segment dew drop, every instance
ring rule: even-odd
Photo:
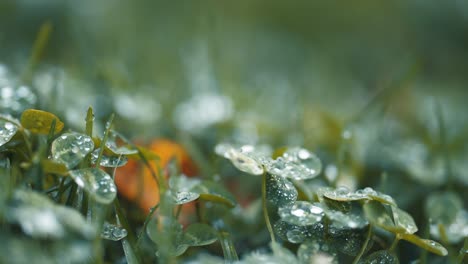
[[[293,229],[295,230],[290,230],[286,232],[286,236],[289,242],[290,241],[292,243],[299,243],[303,241],[304,241],[305,238],[302,232],[299,230]]]
[[[11,122],[3,119],[0,119],[0,146],[4,145],[5,144],[11,140],[18,130],[18,126]]]
[[[128,160],[128,158],[127,157],[122,155],[118,156],[108,156],[103,154],[101,158],[100,163],[99,165],[105,167],[110,167],[114,168],[117,167],[121,167],[127,164]],[[92,164],[96,164],[99,155],[100,149],[100,148],[95,149],[91,154],[91,162]]]
[[[87,154],[89,154],[94,147],[94,144],[90,137],[86,135],[77,133],[66,133],[54,140],[51,147],[52,159],[56,162],[64,164],[68,168],[72,168],[79,164],[83,160]]]
[[[183,204],[188,203],[197,199],[200,197],[200,194],[194,192],[184,191],[177,191],[179,192],[172,193],[173,200],[175,204],[179,204],[179,205]]]
[[[125,229],[109,223],[105,222],[102,229],[101,236],[102,238],[107,240],[118,241],[126,237],[127,235],[127,230]]]
[[[324,210],[320,207],[305,201],[296,201],[295,203],[278,208],[278,213],[283,221],[289,222],[289,223],[297,225],[302,226],[312,225],[318,222],[320,222],[324,215]]]
[[[297,255],[300,263],[324,263],[333,264],[338,263],[337,254],[334,250],[330,250],[327,244],[316,241],[307,241],[300,245],[297,252]]]
[[[292,183],[288,180],[282,177],[275,175],[269,175],[267,179],[267,184],[266,189],[267,195],[267,199],[274,204],[280,207],[285,205],[290,204],[296,201],[298,196],[298,192]]]
[[[89,193],[90,196],[99,203],[108,204],[112,202],[115,199],[117,191],[113,180],[110,175],[100,169],[96,168],[85,168],[87,169],[74,170],[70,171],[70,175],[79,186]]]
[[[322,165],[320,159],[312,153],[305,149],[301,148],[292,148],[283,153],[283,155],[272,161],[267,164],[267,168],[268,172],[284,177],[291,178],[297,180],[301,180],[310,179],[316,177],[320,173],[322,169]]]
[[[262,151],[258,151],[254,146],[248,145],[241,146],[240,148],[236,148],[231,145],[227,144],[218,144],[215,148],[215,152],[219,155],[229,159],[236,168],[244,172],[254,175],[259,175],[263,174],[264,170],[263,166],[267,164],[270,159]]]
[[[118,155],[128,155],[137,154],[138,150],[131,145],[124,137],[117,132],[115,131],[110,131],[109,137],[107,141],[106,142],[105,146],[109,149],[114,153]],[[111,124],[107,124],[106,127],[107,127]]]

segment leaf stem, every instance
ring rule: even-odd
[[[142,238],[145,231],[149,222],[151,219],[154,213],[159,206],[159,204],[157,204],[151,208],[149,213],[145,220],[145,221],[141,230],[137,237],[136,247],[137,246],[138,248],[141,243]]]
[[[180,215],[181,211],[183,205],[178,205],[176,211],[176,213],[175,218],[178,219]]]
[[[269,218],[267,205],[266,196],[267,173],[265,169],[264,168],[264,172],[262,175],[262,185],[261,189],[262,193],[262,204],[265,221],[272,243],[276,243],[276,241],[271,223]]]
[[[224,231],[220,231],[218,234],[219,239],[223,252],[225,263],[233,263],[239,260],[238,257],[237,253],[234,246],[229,233]]]
[[[366,239],[360,251],[356,257],[353,262],[353,264],[357,264],[365,252],[367,248],[369,242],[372,236],[372,228],[373,228],[371,224],[369,224],[368,230],[367,234]]]
[[[102,158],[105,147],[105,145],[107,141],[111,126],[114,118],[114,114],[112,114],[106,124],[106,129],[104,133],[103,137],[101,141],[99,154],[95,164],[96,164],[96,168],[97,167],[101,166],[99,165]]]
[[[464,241],[464,245],[460,250],[459,254],[457,258],[457,262],[455,263],[459,264],[463,263],[464,258],[468,251],[468,237],[466,237]]]
[[[397,246],[400,239],[400,238],[399,234],[397,234],[390,248],[389,247],[389,251],[394,252],[396,248],[396,246]]]
[[[136,256],[139,260],[139,254],[137,246],[137,241],[132,231],[129,223],[126,217],[125,216],[123,211],[120,205],[118,198],[116,198],[113,202],[117,220],[122,227],[127,230],[127,240],[135,253]]]

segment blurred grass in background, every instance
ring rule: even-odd
[[[25,69],[38,29],[46,20],[52,23],[53,31],[41,63],[33,82],[33,88],[44,94],[41,107],[58,112],[76,126],[81,126],[83,114],[89,105],[93,105],[98,118],[105,119],[113,110],[120,115],[121,130],[139,139],[171,134],[182,129],[194,134],[213,124],[226,121],[247,141],[255,141],[259,138],[266,142],[315,146],[331,133],[327,128],[324,133],[319,131],[325,124],[339,129],[358,116],[367,115],[376,101],[386,113],[395,112],[406,120],[419,111],[434,116],[423,108],[427,101],[442,104],[455,126],[463,127],[467,118],[462,114],[468,109],[465,105],[468,61],[468,5],[462,1],[427,2],[423,1],[395,1],[383,3],[372,1],[359,1],[351,3],[298,1],[293,4],[280,1],[238,1],[234,3],[217,1],[180,2],[119,0],[100,2],[93,1],[7,0],[0,3],[0,59],[18,75]],[[46,96],[54,91],[55,96]]]

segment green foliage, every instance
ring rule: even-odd
[[[67,241],[72,248],[77,243],[81,243],[100,260],[102,247],[94,241],[108,240],[121,242],[124,250],[121,254],[131,263],[139,263],[145,253],[141,238],[136,242],[133,237],[134,227],[128,225],[116,200],[117,189],[112,176],[105,171],[124,165],[120,160],[131,158],[140,150],[111,128],[108,122],[103,138],[95,145],[92,137],[76,132],[59,133],[55,115],[43,111],[27,110],[20,124],[9,117],[3,118],[5,133],[2,156],[2,185],[1,216],[7,227],[19,226],[21,230],[5,228],[4,236],[25,248],[31,247],[31,252],[44,260],[52,260],[58,255],[37,253],[31,243],[38,239],[50,239],[54,241]],[[272,242],[272,254],[246,256],[240,263],[253,263],[257,261],[307,263],[323,258],[332,263],[353,257],[355,262],[370,263],[400,263],[395,247],[398,240],[405,240],[427,251],[442,256],[449,255],[447,249],[439,243],[428,239],[423,239],[414,234],[418,229],[414,219],[409,213],[399,208],[392,197],[368,187],[354,191],[345,188],[319,187],[309,191],[315,194],[313,199],[300,198],[295,185],[301,185],[301,191],[309,188],[300,182],[316,177],[321,171],[310,172],[313,168],[320,170],[315,154],[301,148],[283,149],[274,160],[267,151],[258,152],[256,147],[244,146],[237,149],[229,145],[217,146],[217,153],[229,159],[238,169],[255,175],[259,169],[265,176],[265,194],[262,198],[267,228],[271,217],[279,220],[269,229],[273,240],[277,235],[281,243]],[[148,215],[143,227],[152,244],[155,255],[161,262],[172,261],[186,253],[189,248],[211,245],[219,240],[226,260],[237,261],[237,254],[226,229],[225,216],[236,218],[232,208],[237,205],[236,198],[220,184],[212,180],[193,179],[179,174],[177,167],[170,170],[168,189],[162,189],[159,208]],[[426,204],[426,214],[443,227],[455,223],[458,212],[463,208],[459,196],[454,191],[430,194]],[[178,219],[181,207],[196,202],[199,222],[191,223],[185,229]],[[394,234],[395,239],[391,248],[375,244],[377,237],[386,240],[388,236],[377,229],[382,229]],[[222,216],[216,217],[216,211],[210,211],[214,204],[226,206]],[[13,150],[27,144],[32,152],[23,156]],[[28,133],[29,129],[52,138],[45,146],[40,136]],[[114,201],[117,219],[104,213]],[[55,244],[50,244],[50,252],[72,250],[65,244],[57,250]],[[242,221],[228,228],[235,234],[237,228],[242,229],[247,222]],[[289,243],[298,245],[296,255],[284,248]],[[33,183],[32,188],[49,196],[24,189],[28,182]],[[15,160],[20,157],[28,166],[20,168]],[[24,134],[13,145],[9,145],[17,133]],[[26,172],[37,167],[36,174],[28,177]],[[22,238],[11,238],[13,232],[19,232]],[[108,154],[101,149],[103,145],[109,150]],[[46,182],[46,177],[52,177],[52,183]],[[39,157],[28,161],[24,157]],[[95,167],[98,159],[102,168]],[[87,118],[88,133],[91,120]],[[106,219],[120,224],[110,224]],[[41,189],[47,184],[49,190]],[[36,147],[32,142],[39,142]]]

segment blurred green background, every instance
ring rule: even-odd
[[[316,111],[324,111],[341,122],[353,118],[380,92],[397,91],[386,95],[398,109],[419,104],[412,98],[434,98],[451,108],[457,106],[457,123],[465,121],[460,115],[466,110],[463,100],[467,97],[468,69],[468,3],[464,1],[355,1],[351,2],[335,1],[145,1],[116,0],[105,1],[3,0],[0,4],[0,61],[9,66],[11,72],[19,75],[25,68],[40,25],[49,20],[52,24],[53,31],[36,74],[33,87],[47,95],[53,82],[61,84],[54,103],[42,103],[49,108],[54,105],[73,124],[79,125],[87,105],[94,105],[98,117],[106,118],[113,110],[122,116],[121,120],[140,126],[141,130],[128,129],[128,133],[145,138],[166,134],[182,128],[192,132],[205,128],[204,124],[182,125],[194,118],[178,116],[178,112],[191,111],[190,105],[177,111],[181,104],[200,94],[228,96],[218,102],[224,106],[228,105],[225,115],[220,114],[211,124],[227,120],[244,120],[243,124],[233,125],[242,131],[256,130],[257,136],[274,137],[295,131],[304,132],[304,120],[311,119]],[[281,143],[288,143],[289,139],[282,139]],[[201,98],[199,104],[206,105]]]

